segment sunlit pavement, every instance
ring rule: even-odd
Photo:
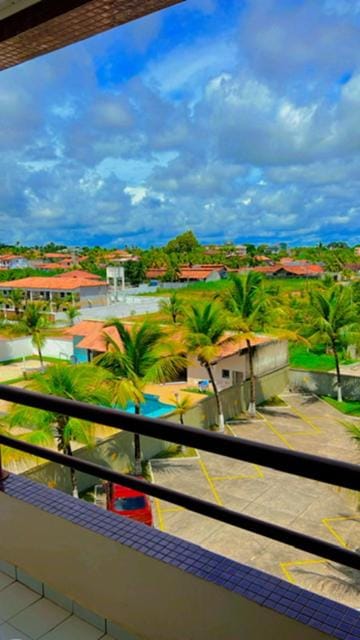
[[[156,462],[152,465],[155,481],[170,488],[179,490],[262,519],[285,526],[351,549],[359,548],[360,532],[360,515],[348,493],[322,483],[297,477],[254,465],[199,451],[199,458]],[[155,500],[156,527],[201,545],[211,550],[279,576],[306,588],[355,607],[360,607],[360,573],[356,572],[290,547],[192,513],[165,502]],[[287,448],[353,462],[359,459],[359,451],[341,423],[345,417],[330,406],[312,395],[289,394],[282,396],[287,406],[260,409],[256,418],[227,428],[232,435]]]

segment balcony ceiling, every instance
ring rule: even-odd
[[[154,12],[176,4],[184,0],[0,0],[0,71],[7,68],[63,47]]]

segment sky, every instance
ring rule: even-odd
[[[186,2],[0,73],[0,242],[32,245],[53,241],[69,245],[138,246],[159,246],[190,227],[202,243],[240,242],[306,244],[344,240],[352,244],[360,243],[360,0],[187,0]]]

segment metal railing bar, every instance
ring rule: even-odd
[[[189,446],[234,459],[254,463],[280,471],[333,485],[356,490],[360,490],[360,467],[354,464],[299,452],[291,451],[278,447],[253,442],[249,440],[180,425],[169,421],[132,415],[126,412],[43,394],[10,386],[0,385],[0,399],[44,410],[44,409],[119,429]]]
[[[360,555],[349,550],[299,532],[293,531],[281,526],[261,520],[183,493],[131,476],[117,472],[97,464],[28,443],[0,434],[0,444],[15,448],[33,455],[94,476],[141,491],[147,494],[219,521],[283,543],[343,565],[360,570]]]

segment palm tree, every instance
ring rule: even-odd
[[[199,362],[206,370],[212,385],[215,396],[218,414],[219,430],[224,432],[224,414],[221,397],[219,393],[212,366],[220,352],[220,346],[226,337],[227,321],[222,308],[215,302],[202,303],[192,304],[189,309],[185,320],[186,338],[186,342],[189,353],[195,354]]]
[[[30,335],[32,339],[33,346],[37,349],[42,369],[44,365],[42,350],[46,341],[46,331],[50,328],[50,323],[43,311],[44,309],[43,303],[35,302],[29,302],[26,307],[21,318],[12,329],[15,334]]]
[[[184,426],[184,415],[188,412],[192,405],[189,395],[185,395],[181,398],[179,394],[175,393],[173,399],[173,403],[175,406],[175,410],[169,415],[178,415],[179,417],[180,424]],[[183,454],[187,448],[183,445],[180,445],[180,450]]]
[[[243,276],[233,276],[232,281],[232,285],[225,294],[223,300],[227,309],[237,316],[240,322],[237,326],[239,330],[243,332],[246,342],[249,359],[250,389],[250,398],[248,410],[250,415],[256,415],[256,382],[254,372],[254,356],[255,348],[252,344],[253,332],[256,327],[264,329],[270,317],[271,309],[266,292],[262,285],[262,275],[256,272],[252,271]]]
[[[145,321],[138,325],[134,325],[129,331],[119,319],[112,319],[107,322],[105,326],[115,328],[117,333],[117,340],[105,332],[104,336],[108,350],[94,359],[94,363],[110,371],[121,382],[124,397],[131,398],[134,405],[136,415],[141,415],[141,404],[144,399],[143,392],[146,384],[165,382],[174,378],[177,373],[186,366],[186,359],[170,341],[167,333],[157,325]],[[134,445],[135,473],[141,476],[141,443],[139,434],[134,434]]]
[[[160,305],[160,310],[164,313],[169,317],[170,317],[173,324],[177,324],[178,321],[181,317],[183,313],[183,305],[182,301],[176,293],[172,293],[167,300],[161,300]]]
[[[9,432],[20,427],[24,432],[18,438],[34,444],[45,446],[53,446],[56,442],[57,450],[69,455],[73,455],[71,442],[77,442],[87,446],[94,446],[96,442],[94,427],[88,422],[64,415],[14,404],[4,422]],[[78,401],[106,406],[111,406],[114,391],[113,378],[106,372],[91,364],[77,365],[62,364],[54,365],[48,368],[45,373],[35,375],[27,387],[38,392]],[[74,497],[78,497],[78,489],[75,470],[70,468],[72,492]]]
[[[79,309],[76,305],[72,304],[69,304],[66,309],[65,313],[69,321],[69,326],[73,326],[75,318],[80,317],[81,313]]]
[[[335,361],[337,384],[337,400],[342,403],[342,395],[341,378],[339,360],[339,350],[350,342],[351,339],[358,341],[360,333],[360,327],[359,316],[357,307],[352,300],[352,295],[351,288],[340,285],[335,285],[331,289],[325,290],[314,290],[310,291],[310,298],[312,318],[312,322],[309,328],[309,339],[316,342],[324,341],[329,345],[334,357]]]
[[[24,306],[25,302],[25,292],[21,289],[12,289],[7,297],[7,302],[11,305],[13,306],[16,318],[20,317],[20,312]]]

